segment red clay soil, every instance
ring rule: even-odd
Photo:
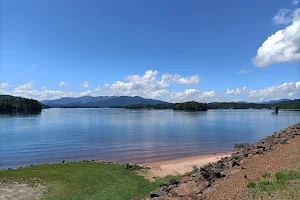
[[[300,168],[300,137],[298,136],[290,140],[289,144],[281,144],[277,145],[273,151],[268,152],[264,155],[255,155],[254,157],[243,160],[240,167],[236,167],[232,170],[231,174],[223,179],[218,180],[212,184],[212,191],[204,193],[205,199],[214,200],[227,199],[233,200],[252,199],[250,192],[246,186],[249,181],[259,180],[263,174],[268,173],[273,174],[281,170],[287,169]]]

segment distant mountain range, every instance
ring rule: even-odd
[[[293,100],[287,99],[281,99],[279,100],[273,100],[266,102],[261,102],[261,104],[274,104],[278,103],[289,102]]]
[[[45,100],[40,102],[43,104],[52,107],[78,107],[82,108],[89,107],[123,107],[127,106],[140,104],[141,105],[150,105],[165,104],[169,104],[168,102],[157,100],[151,99],[147,99],[137,96],[132,97],[130,96],[100,96],[96,97],[86,96],[82,96],[84,97],[75,98],[67,97],[54,100]],[[239,101],[241,102],[212,102],[208,104],[210,105],[221,104],[225,103],[228,104],[257,104],[255,105],[264,104],[275,104],[292,102],[292,100],[288,99],[282,99],[278,100],[274,100],[266,102],[255,103],[251,102]]]
[[[286,102],[290,102],[294,100],[288,99],[280,99],[278,100],[274,100],[263,102],[255,102],[257,103],[253,102],[240,101],[236,102],[226,102],[228,103],[232,103],[247,104],[274,104]],[[210,104],[225,103],[223,102],[210,102],[212,103],[208,103]]]
[[[52,107],[122,107],[130,105],[141,104],[148,104],[152,105],[159,104],[168,104],[168,102],[166,102],[158,100],[151,99],[147,99],[137,96],[132,97],[130,96],[101,96],[97,97],[85,96],[84,97],[74,98],[67,97],[54,100],[45,100],[40,102],[43,104]]]

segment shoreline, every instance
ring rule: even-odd
[[[205,155],[195,156],[182,158],[174,159],[163,161],[152,162],[150,163],[145,163],[141,164],[142,166],[150,168],[149,170],[141,172],[139,174],[150,180],[154,180],[156,178],[164,177],[170,175],[183,175],[192,171],[196,165],[197,167],[202,166],[219,161],[220,159],[232,155],[230,154],[234,152],[229,152],[227,153],[221,153]]]
[[[109,189],[109,191],[113,190],[117,187],[124,191],[124,194],[129,191],[140,191],[144,186],[149,193],[145,198],[133,198],[136,199],[192,199],[249,199],[253,194],[253,189],[258,188],[262,180],[269,180],[271,184],[276,173],[295,168],[300,166],[300,122],[264,138],[246,147],[227,153],[217,153],[209,155],[203,155],[153,162],[145,163],[141,166],[150,167],[141,169],[137,166],[131,163],[123,163],[126,166],[116,166],[122,163],[106,161],[89,160],[78,162],[71,162],[53,167],[47,165],[39,166],[41,170],[21,170],[16,173],[12,171],[1,171],[3,183],[0,182],[0,193],[5,196],[24,197],[24,192],[27,196],[22,199],[40,199],[49,192],[55,195],[64,197],[67,195],[77,198],[76,194],[71,193],[74,189],[69,180],[73,180],[78,190],[83,191],[82,196],[89,195],[81,187],[95,187],[95,183],[100,188],[105,184],[107,188],[112,184],[111,179],[119,181],[116,185]],[[280,197],[285,196],[292,190],[287,190],[280,194],[281,190],[276,190],[271,194]],[[150,183],[151,180],[174,173],[172,177],[165,177],[164,182],[156,181]],[[51,183],[54,174],[58,190],[52,190],[54,185],[47,185],[47,182]],[[138,175],[143,175],[147,180],[131,172],[125,170],[136,170]],[[104,193],[101,190],[97,190],[97,195],[102,198]],[[247,185],[251,182],[255,184],[255,188],[250,189]],[[128,182],[134,183],[132,190],[128,189]],[[153,192],[153,184],[156,184],[158,189]],[[137,193],[133,192],[127,199],[131,198]],[[294,182],[288,182],[284,183],[293,186]],[[61,182],[68,190],[60,187]],[[100,166],[94,162],[104,162]],[[59,194],[59,191],[67,191],[65,195],[64,193]],[[124,178],[130,178],[130,181],[124,181]],[[295,194],[300,191],[300,186]],[[111,167],[105,164],[113,164]],[[72,171],[72,173],[66,173],[66,171]],[[89,180],[83,183],[83,179]],[[22,182],[15,182],[20,179]],[[145,194],[138,194],[139,197]],[[69,178],[64,178],[66,174]],[[30,182],[25,182],[22,180],[27,180]],[[266,195],[269,197],[271,193]]]
[[[229,156],[220,159],[219,161],[205,165],[199,166],[190,173],[186,174],[178,181],[172,181],[163,185],[155,191],[148,194],[146,200],[155,199],[162,197],[166,199],[179,199],[192,197],[198,199],[249,199],[254,191],[249,188],[248,183],[254,183],[253,189],[259,188],[264,179],[267,179],[268,184],[276,184],[272,178],[276,177],[276,173],[281,172],[285,170],[294,169],[300,166],[300,152],[299,148],[300,142],[300,122],[298,122],[260,140],[248,146],[241,148]],[[281,192],[275,188],[275,193],[271,192],[267,194],[268,198],[271,194],[277,196]],[[173,165],[177,164],[174,160]]]

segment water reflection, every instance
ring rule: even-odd
[[[0,168],[4,168],[44,162],[57,162],[64,160],[103,159],[134,162],[145,162],[176,158],[184,156],[205,154],[228,151],[232,150],[234,143],[247,142],[253,142],[285,127],[300,121],[300,112],[281,112],[277,115],[272,115],[270,110],[210,110],[206,112],[192,112],[165,110],[137,110],[115,109],[47,109],[38,114],[28,114],[0,115]]]
[[[3,118],[9,118],[14,117],[12,118],[19,117],[39,117],[41,114],[41,112],[14,112],[12,113],[0,112],[0,119]]]

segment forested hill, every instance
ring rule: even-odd
[[[124,108],[131,109],[169,109],[178,110],[197,111],[205,111],[208,109],[208,105],[205,103],[199,103],[194,101],[190,101],[190,102],[179,103],[161,104],[152,105],[148,104],[149,105],[143,104],[129,105]]]
[[[197,110],[197,105],[202,105],[198,107],[204,108],[207,109],[271,109],[271,108],[276,106],[280,108],[281,109],[300,109],[300,99],[294,99],[296,100],[279,101],[276,103],[271,102],[259,103],[236,102],[216,102],[205,104],[201,104],[196,102],[192,102],[168,104],[163,104],[149,105],[141,104],[131,105],[125,106],[125,108],[132,109],[164,109],[185,110]]]
[[[42,104],[36,100],[18,97],[16,97],[8,95],[0,95],[0,112],[40,112],[42,108]]]
[[[279,101],[276,103],[252,103],[242,102],[244,103],[236,102],[221,102],[209,103],[208,108],[211,109],[251,109],[249,108],[256,109],[271,109],[271,108],[276,106],[280,108],[281,109],[300,109],[300,99],[294,99],[296,100]]]
[[[129,105],[140,104],[148,104],[152,105],[157,104],[168,104],[168,102],[166,102],[158,100],[151,99],[147,99],[137,96],[132,97],[130,96],[97,96],[99,97],[83,96],[85,97],[74,98],[70,98],[70,97],[53,100],[48,100],[42,101],[40,102],[51,107],[72,108],[92,108],[113,107],[124,107]]]

